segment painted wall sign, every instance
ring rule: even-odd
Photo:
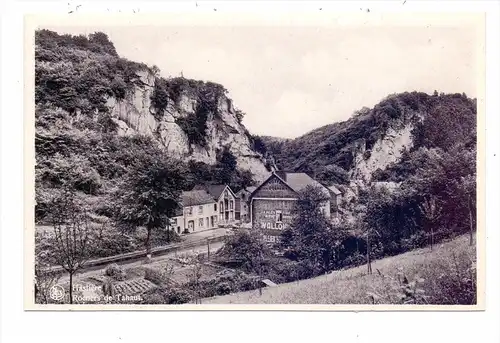
[[[271,230],[275,231],[275,235],[279,235],[279,232],[288,228],[293,219],[293,210],[296,203],[295,200],[284,200],[262,199],[254,199],[252,205],[252,216],[253,228],[265,231]]]
[[[270,235],[265,235],[264,234],[263,239],[265,242],[274,243],[280,242],[281,238],[280,236]]]
[[[267,222],[260,222],[260,228],[262,229],[275,230],[279,230],[281,231],[287,228],[287,224],[285,223]]]

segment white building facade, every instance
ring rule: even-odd
[[[236,197],[228,185],[206,185],[208,186],[199,185],[194,188],[190,191],[183,192],[182,197],[182,209],[177,212],[175,217],[171,218],[171,222],[170,226],[177,234],[185,234],[207,230],[214,229],[220,226],[235,224],[235,215]]]

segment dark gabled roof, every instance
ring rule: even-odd
[[[292,190],[298,193],[305,189],[308,186],[312,186],[321,188],[322,192],[327,199],[331,198],[330,192],[327,188],[317,181],[313,179],[305,173],[297,172],[289,172],[279,171],[274,173],[267,179],[260,185],[262,185],[274,176],[278,177],[282,181]],[[251,197],[253,195],[260,186],[252,192]]]
[[[234,193],[229,186],[223,184],[209,185],[196,185],[193,189],[193,191],[205,190],[207,192],[216,200],[219,199],[220,195],[222,194],[226,187],[227,186],[230,192],[234,195]]]
[[[209,193],[215,198],[213,199],[218,199],[226,187],[226,185],[221,184],[219,185],[208,185],[206,189],[207,189],[208,193]]]
[[[285,173],[285,177],[284,181],[294,190],[297,192],[301,192],[303,190],[308,186],[318,187],[322,189],[323,193],[329,197],[330,195],[326,187],[321,184],[315,180],[305,173]]]
[[[214,198],[208,192],[204,190],[193,190],[191,191],[186,191],[182,193],[182,204],[184,207],[189,206],[193,206],[206,204],[213,203],[215,202]]]

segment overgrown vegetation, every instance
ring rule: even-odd
[[[61,35],[48,30],[38,30],[35,34],[35,101],[37,105],[50,104],[54,109],[61,108],[73,116],[78,109],[84,115],[90,115],[96,112],[105,113],[109,110],[106,105],[107,98],[112,96],[118,99],[123,99],[127,90],[140,82],[139,71],[151,71],[146,65],[129,61],[118,56],[112,42],[110,42],[106,34],[99,32],[86,36]],[[42,113],[36,112],[37,117]]]
[[[97,33],[86,36],[61,35],[47,30],[38,30],[35,37],[35,91],[36,95],[35,126],[35,150],[36,154],[35,181],[36,198],[35,221],[42,225],[46,220],[50,201],[59,193],[63,186],[70,188],[90,203],[92,213],[112,219],[114,207],[112,193],[121,187],[122,180],[133,178],[130,171],[136,169],[143,156],[150,156],[153,161],[161,161],[167,158],[154,139],[142,135],[120,136],[116,133],[117,125],[110,115],[107,103],[109,96],[121,100],[133,87],[142,87],[141,74],[157,75],[152,100],[160,116],[170,100],[177,104],[184,94],[196,100],[195,123],[186,122],[185,129],[192,143],[203,145],[207,116],[218,116],[219,102],[226,90],[219,84],[179,78],[164,79],[158,76],[157,68],[129,61],[118,56],[114,47],[105,34]],[[187,189],[198,183],[211,182],[219,183],[219,176],[224,175],[232,186],[239,188],[252,182],[252,174],[237,170],[234,156],[226,149],[222,149],[217,166],[211,166],[201,163],[171,160],[170,164],[184,169],[181,174],[184,181],[175,186],[177,192]],[[102,237],[104,248],[94,251],[99,256],[128,251],[134,248],[134,237],[128,239],[116,229],[114,223],[109,223]]]
[[[423,305],[427,304],[444,305],[451,305],[456,304],[467,305],[476,304],[476,247],[468,245],[468,236],[461,236],[451,241],[443,243],[441,247],[432,251],[428,249],[419,249],[403,254],[374,261],[373,265],[374,273],[367,275],[365,266],[337,271],[324,276],[264,289],[262,296],[256,290],[207,299],[203,303],[276,304],[412,304]]]
[[[283,140],[265,136],[261,137],[267,150],[274,156],[277,165],[280,169],[306,172],[328,182],[346,182],[344,171],[349,172],[354,166],[355,143],[364,142],[368,154],[376,141],[384,137],[392,121],[398,125],[410,121],[416,126],[413,133],[415,140],[414,150],[420,147],[450,149],[457,141],[465,142],[475,135],[476,111],[476,100],[468,98],[465,94],[438,94],[430,95],[418,92],[406,92],[389,96],[371,109],[365,107],[356,113],[347,121],[332,124],[321,127],[293,140]],[[419,115],[425,118],[421,123],[418,119]],[[328,174],[334,172],[332,179]]]
[[[206,139],[207,121],[211,115],[214,119],[220,116],[219,109],[219,101],[224,98],[227,91],[222,85],[211,82],[206,82],[187,79],[180,77],[166,79],[157,77],[155,81],[155,87],[151,99],[157,116],[162,116],[168,105],[178,106],[183,95],[195,101],[195,111],[184,117],[177,118],[176,122],[182,129],[187,134],[190,144],[198,145],[202,147],[206,145]]]

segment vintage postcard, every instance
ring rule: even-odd
[[[178,14],[174,13],[96,16],[74,14],[25,17],[25,309],[32,310],[475,310],[484,310],[484,137],[485,19],[483,14],[394,14],[322,12],[272,15],[212,12]]]

